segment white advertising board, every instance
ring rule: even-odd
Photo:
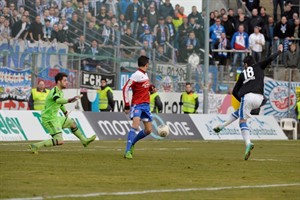
[[[12,141],[35,140],[41,140],[50,139],[51,137],[43,127],[40,122],[41,118],[40,112],[38,111],[5,110],[0,110],[0,141]],[[70,113],[69,117],[75,121],[77,125],[82,131],[86,137],[90,137],[95,134],[94,130],[92,128],[82,112],[74,111]],[[79,140],[71,133],[70,129],[63,129],[63,136],[64,140]]]
[[[228,119],[229,115],[223,115],[210,114],[206,115],[190,115],[191,118],[202,136],[205,140],[243,140],[239,125],[239,121],[237,120],[218,133],[213,132],[213,128],[223,123]],[[288,140],[287,136],[285,135],[280,127],[274,117],[270,116],[252,116],[252,118],[248,120],[247,124],[250,130],[250,139],[258,140],[262,139],[263,140]]]

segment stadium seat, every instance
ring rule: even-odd
[[[296,140],[297,140],[297,121],[295,119],[291,118],[282,118],[280,121],[280,125],[283,131],[284,130],[289,131],[293,131],[293,139]]]

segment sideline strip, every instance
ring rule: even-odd
[[[180,192],[201,191],[217,191],[221,190],[242,189],[263,188],[281,187],[296,186],[300,186],[300,183],[291,183],[289,184],[277,184],[263,185],[243,186],[236,186],[218,187],[198,188],[184,188],[172,189],[152,190],[135,191],[121,192],[101,192],[97,193],[81,194],[58,195],[54,196],[46,196],[42,197],[42,196],[38,197],[24,198],[18,198],[2,199],[5,200],[42,200],[46,199],[67,198],[78,198],[82,197],[84,198],[88,197],[107,196],[118,196],[137,195],[141,194],[160,193]]]

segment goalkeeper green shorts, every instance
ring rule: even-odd
[[[60,116],[53,120],[49,121],[42,121],[42,124],[47,130],[50,134],[51,135],[55,135],[59,133],[62,133],[62,129],[65,128],[70,128],[74,122],[72,119],[64,117],[65,116]]]

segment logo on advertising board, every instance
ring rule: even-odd
[[[243,140],[242,135],[240,129],[238,120],[237,120],[225,128],[219,133],[215,133],[212,129],[223,123],[228,119],[228,115],[219,115],[209,114],[207,115],[190,115],[192,120],[193,120],[198,129],[205,140],[230,140],[234,139],[239,140]],[[248,120],[247,124],[249,128],[250,136],[251,139],[287,139],[286,135],[283,132],[276,121],[272,116],[254,116]]]
[[[16,117],[6,116],[3,110],[0,113],[0,141],[21,140],[26,140],[28,139],[22,126],[18,118]]]
[[[85,112],[84,114],[96,132],[99,138],[104,140],[117,139],[127,139],[127,134],[131,127],[132,121],[123,113],[105,113],[105,116],[101,113]],[[188,115],[182,115],[160,114],[155,114],[153,117],[153,132],[150,136],[146,137],[149,139],[153,138],[157,139],[161,139],[157,134],[157,127],[162,124],[165,124],[169,126],[170,132],[169,139],[202,139],[202,138],[194,124],[191,120]],[[141,122],[141,126],[139,129],[143,129],[143,125]]]
[[[93,89],[97,89],[101,87],[101,80],[102,78],[106,79],[108,87],[115,88],[115,75],[109,74],[103,74],[92,72],[82,71],[81,76],[81,87]]]
[[[281,118],[286,116],[288,112],[288,107],[292,111],[297,101],[296,97],[295,88],[300,85],[300,82],[295,82],[291,83],[291,88],[290,93],[289,95],[288,82],[279,81],[275,81],[271,79],[266,79],[265,82],[265,91],[264,93],[266,97],[267,95],[268,101],[264,107],[264,115],[272,115],[276,117],[277,118]]]

